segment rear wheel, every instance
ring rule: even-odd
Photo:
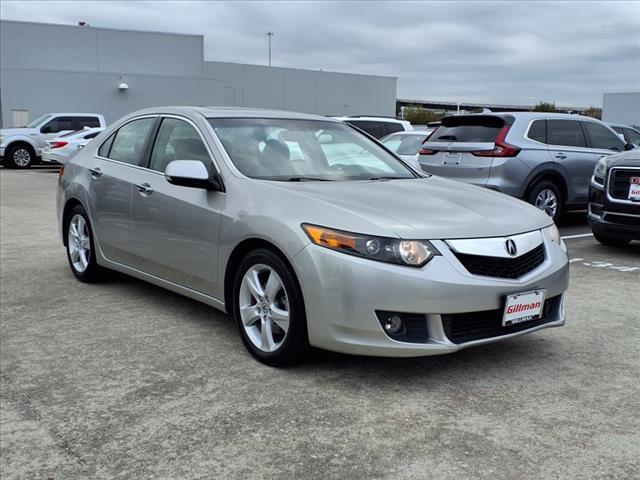
[[[10,146],[5,154],[5,164],[10,167],[23,169],[24,168],[28,168],[35,162],[35,155],[33,151],[28,145],[19,144],[18,145]]]
[[[238,326],[243,343],[252,356],[261,362],[273,366],[284,366],[298,360],[306,350],[308,345],[305,311],[301,291],[291,268],[275,253],[266,249],[257,249],[246,256],[236,274],[234,285],[234,316]]]
[[[594,236],[596,240],[600,243],[604,245],[613,246],[623,246],[628,244],[631,241],[628,239],[619,238],[601,234],[602,233],[595,233],[594,231]]]
[[[75,277],[82,282],[94,282],[100,280],[104,270],[97,264],[92,230],[85,209],[80,205],[76,205],[67,216],[65,227],[65,233],[67,237],[67,256],[71,270]]]
[[[559,189],[552,181],[545,180],[536,184],[531,190],[527,198],[527,201],[544,212],[556,222],[562,211],[562,198]]]

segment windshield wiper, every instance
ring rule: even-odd
[[[313,181],[332,181],[331,179],[314,177],[298,176],[296,177],[291,177],[287,179],[287,181],[292,182]]]

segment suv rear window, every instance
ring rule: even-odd
[[[488,143],[495,142],[502,128],[506,123],[504,119],[497,116],[477,115],[467,116],[444,117],[441,124],[428,140],[431,142],[461,142]]]

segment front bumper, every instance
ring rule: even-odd
[[[640,240],[640,204],[623,201],[616,201],[606,194],[605,186],[595,183],[593,178],[590,183],[588,213],[588,221],[592,230],[594,233],[623,239],[636,240]]]
[[[62,164],[67,162],[68,156],[55,153],[51,151],[47,150],[43,150],[42,155],[42,162]]]
[[[310,344],[319,348],[351,354],[404,357],[432,355],[452,352],[468,347],[528,333],[542,328],[560,326],[565,323],[564,294],[568,286],[569,270],[567,253],[544,234],[545,260],[541,265],[521,278],[514,280],[479,276],[468,273],[443,241],[431,241],[443,255],[434,257],[427,265],[419,269],[377,262],[347,255],[311,244],[294,257],[293,262],[304,295]],[[455,343],[447,335],[451,314],[473,313],[492,315],[504,307],[506,295],[546,288],[546,299],[556,298],[556,305],[546,317],[544,323],[521,324],[521,330],[480,339]],[[426,322],[429,337],[419,343],[394,340],[385,334],[375,311],[398,312],[417,315]]]

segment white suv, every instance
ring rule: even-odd
[[[364,131],[375,138],[379,139],[393,133],[413,130],[411,123],[407,121],[389,117],[347,116],[349,117],[333,117],[354,126]]]
[[[103,115],[91,113],[49,113],[39,117],[23,127],[0,130],[0,159],[5,166],[16,168],[28,168],[35,163],[41,161],[42,150],[45,146],[47,139],[85,128],[106,128],[106,123]]]

